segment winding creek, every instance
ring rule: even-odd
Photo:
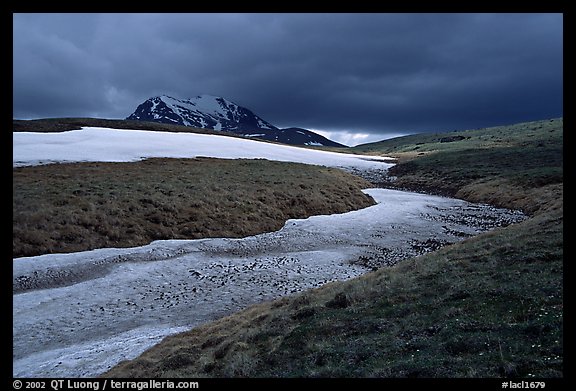
[[[302,220],[289,220],[281,230],[241,239],[214,239],[157,241],[143,247],[116,249],[104,249],[68,254],[56,254],[14,259],[13,267],[13,377],[94,377],[123,360],[133,358],[168,335],[185,330],[242,309],[251,304],[280,297],[336,280],[349,279],[367,272],[498,227],[523,220],[525,216],[520,213],[448,198],[384,189],[368,189],[368,193],[379,203],[375,206],[339,215],[317,216]]]

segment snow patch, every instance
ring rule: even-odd
[[[258,119],[258,126],[261,128],[268,129],[272,130],[273,128],[259,118]]]
[[[14,361],[13,377],[27,377],[31,375],[29,369],[32,365],[37,367],[36,372],[45,374],[46,377],[93,377],[108,370],[118,363],[119,356],[124,360],[134,359],[147,349],[160,342],[166,336],[188,330],[188,327],[174,327],[157,325],[155,326],[144,326],[133,329],[108,338],[103,338],[82,342],[70,346],[42,351]],[[86,368],[87,361],[93,364]]]
[[[226,113],[230,108],[233,112],[233,108],[235,105],[221,98],[209,95],[201,95],[196,98],[196,106],[199,111],[210,114],[215,114],[221,118],[226,118]],[[219,101],[220,98],[229,106],[229,108],[223,107],[223,106]]]
[[[201,156],[230,159],[267,159],[277,161],[295,162],[335,167],[386,170],[394,164],[386,163],[391,159],[383,157],[368,157],[359,155],[313,150],[291,146],[267,143],[254,140],[214,135],[152,131],[86,127],[81,130],[75,130],[57,133],[13,132],[13,167],[60,162],[104,161],[126,162],[155,157],[191,158]]]

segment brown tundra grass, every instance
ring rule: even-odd
[[[288,218],[307,218],[311,215],[341,213],[373,205],[373,199],[360,191],[370,186],[368,182],[336,169],[309,165],[258,160],[180,159],[156,158],[132,163],[90,163],[56,164],[13,169],[13,257],[19,257],[43,254],[79,251],[105,247],[125,247],[142,245],[158,239],[187,239],[213,237],[244,237],[281,228]]]

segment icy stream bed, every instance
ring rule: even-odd
[[[56,254],[13,259],[13,376],[18,377],[94,377],[121,361],[135,357],[168,335],[191,328],[242,309],[251,304],[280,297],[332,281],[353,278],[381,266],[391,265],[405,258],[421,254],[494,228],[525,219],[520,213],[448,198],[384,189],[365,190],[379,203],[375,206],[343,214],[313,217],[301,220],[289,220],[281,230],[241,239],[213,239],[156,241],[143,247],[97,250],[67,254]]]

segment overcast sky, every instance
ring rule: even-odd
[[[249,109],[278,127],[294,126],[323,131],[337,141],[353,144],[417,132],[467,129],[563,116],[563,14],[522,14],[13,14],[13,117],[21,119],[56,117],[126,118],[148,97],[164,94],[183,99],[205,94],[221,96]]]

